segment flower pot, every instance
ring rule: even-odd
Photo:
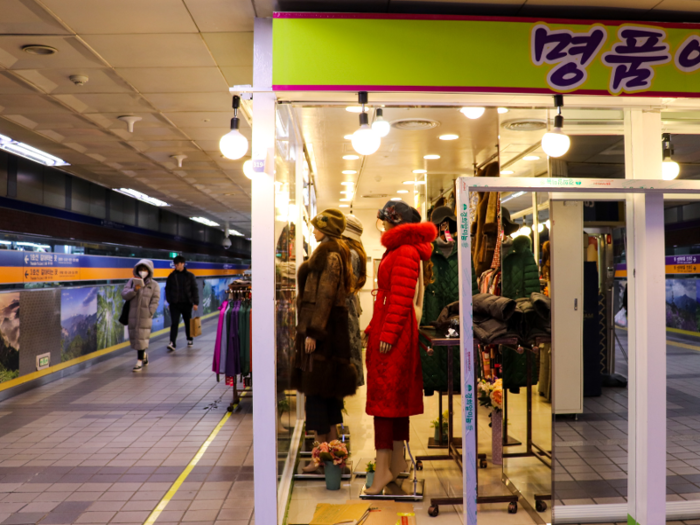
[[[367,472],[366,475],[366,481],[365,486],[366,488],[370,488],[372,486],[375,473],[376,472]]]
[[[338,490],[340,489],[342,473],[342,467],[332,464],[334,463],[329,461],[325,463],[325,476],[326,486],[327,490]]]
[[[503,419],[501,411],[497,410],[493,410],[491,414],[492,425],[491,423],[492,431],[492,464],[497,465],[503,465],[503,432],[502,434]]]
[[[436,444],[440,443],[440,434],[438,428],[436,427],[434,431],[434,439]],[[442,436],[442,443],[446,445],[447,445],[448,437],[448,433],[444,432]]]

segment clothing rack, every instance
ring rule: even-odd
[[[229,301],[244,300],[252,301],[252,283],[250,279],[241,279],[230,284],[226,293]],[[246,385],[245,377],[243,380],[243,389],[238,392],[237,378],[234,378],[232,387],[233,393],[232,401],[228,408],[228,412],[233,412],[239,404],[242,397],[252,398],[252,374],[249,383]]]

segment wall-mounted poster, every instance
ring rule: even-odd
[[[94,352],[97,348],[97,303],[98,287],[80,287],[78,288],[64,288],[61,293],[61,326],[62,330],[61,341],[61,361],[66,361]]]
[[[99,287],[97,298],[97,350],[111,347],[126,341],[128,337],[127,328],[118,321],[122,311],[124,301],[121,295],[123,285],[108,285]]]
[[[698,302],[696,278],[682,279],[667,279],[665,280],[666,286],[666,327],[673,328],[694,332],[698,332]]]
[[[152,332],[156,332],[165,328],[169,328],[172,324],[169,310],[167,306],[165,290],[165,282],[158,282],[160,289],[160,298],[158,306],[153,318],[152,328]]]
[[[0,293],[0,383],[18,377],[19,373],[20,310],[20,292]]]

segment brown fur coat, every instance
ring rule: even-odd
[[[317,246],[309,261],[301,265],[298,272],[299,295],[297,299],[298,319],[295,350],[295,363],[292,380],[293,387],[307,395],[341,398],[355,393],[357,382],[357,370],[350,360],[351,354],[349,336],[346,283],[347,265],[335,239],[331,238]],[[307,355],[304,347],[306,336],[316,339],[316,351]]]
[[[479,192],[479,199],[476,214],[476,219],[472,226],[472,254],[475,271],[477,279],[485,271],[490,268],[492,263],[498,235],[498,210],[499,192]],[[499,177],[499,164],[496,162],[488,164],[476,176],[493,177]]]

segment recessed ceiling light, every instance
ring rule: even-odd
[[[423,174],[427,173],[427,170],[423,169],[416,169],[412,171],[412,173],[417,174]]]
[[[504,107],[500,107],[496,109],[499,114],[503,114],[508,113],[509,109]]]
[[[411,180],[407,181],[404,181],[403,184],[410,185],[416,184],[415,183],[415,181]]]
[[[355,170],[344,170],[343,169],[342,174],[347,175],[353,175],[357,173],[357,171]],[[347,183],[343,183],[341,184],[345,184]],[[352,184],[351,182],[350,184]]]
[[[523,160],[529,161],[533,161],[540,160],[540,157],[535,155],[530,155],[523,157]]]
[[[409,193],[408,190],[398,190],[397,193],[403,194],[408,193]]]
[[[396,198],[392,198],[389,200],[394,201],[399,201],[403,200],[399,197],[394,197]]]
[[[338,206],[341,208],[347,208],[350,206],[346,204],[342,204]]]
[[[358,160],[360,156],[352,154],[351,155],[347,155],[343,156],[343,159],[346,160]]]
[[[347,108],[346,106],[346,111],[353,113],[361,113],[362,111],[362,107],[360,106],[348,106]]]
[[[426,181],[422,180],[421,181],[417,181],[416,180],[415,185],[425,185],[426,183]]]
[[[56,54],[58,51],[57,49],[50,46],[44,45],[26,45],[22,47],[23,51],[30,54],[45,56]]]
[[[347,134],[349,135],[344,135],[344,139],[348,140],[352,140],[353,136],[353,134]]]
[[[114,188],[113,191],[123,194],[127,195],[136,199],[158,207],[166,207],[171,205],[163,201],[140,192],[129,188]]]
[[[203,217],[190,217],[190,220],[209,226],[213,227],[218,226],[220,226],[220,224]]]
[[[455,134],[446,134],[439,136],[439,139],[442,140],[447,141],[459,139],[459,136]]]
[[[430,155],[425,155],[423,158],[427,160],[433,160],[440,159],[440,155],[434,154],[428,154]]]
[[[339,202],[349,202],[353,199],[349,198],[344,198],[339,200],[341,201]]]
[[[501,173],[499,174],[504,175],[511,175],[515,172],[511,170],[504,170],[499,172]]]
[[[347,195],[351,195],[355,192],[352,190],[348,190],[346,191],[342,191],[339,193]]]

